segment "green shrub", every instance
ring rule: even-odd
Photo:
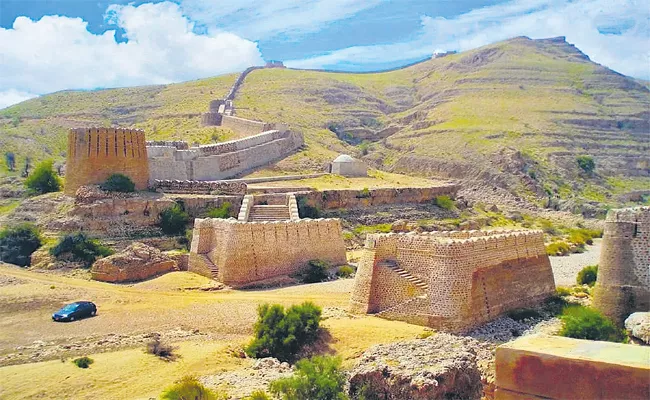
[[[84,233],[78,232],[78,233],[66,235],[60,239],[57,245],[50,249],[50,254],[54,256],[58,259],[63,259],[78,262],[83,262],[85,267],[89,267],[99,258],[113,254],[113,251],[107,247],[101,245],[97,240],[87,237]]]
[[[254,392],[249,396],[247,398],[246,396],[245,400],[271,400],[271,398],[267,395],[265,391],[259,390]]]
[[[348,265],[344,265],[344,266],[339,267],[336,273],[337,276],[341,278],[348,278],[352,276],[355,272],[354,268]]]
[[[454,200],[452,200],[449,196],[445,195],[439,195],[441,196],[436,196],[433,200],[433,204],[437,206],[446,210],[450,210],[454,208],[455,205]]]
[[[592,286],[596,283],[598,270],[598,265],[591,265],[583,268],[578,274],[576,280],[578,285],[588,284],[586,285]]]
[[[297,362],[294,376],[286,378],[282,378],[271,383],[270,390],[275,396],[280,397],[285,400],[346,400],[348,398],[344,391],[344,387],[346,380],[346,376],[340,369],[341,362],[340,358],[321,356],[315,356],[309,359],[304,359]]]
[[[300,197],[297,202],[299,214],[300,218],[307,218],[316,219],[320,217],[320,209],[317,207],[308,204],[306,197]]]
[[[587,155],[584,155],[576,157],[576,161],[578,165],[581,169],[587,173],[592,174],[595,169],[595,163],[593,157]]]
[[[290,361],[294,359],[300,348],[313,342],[318,336],[321,313],[321,309],[310,302],[305,302],[300,305],[295,305],[286,310],[282,305],[275,305],[263,304],[258,307],[258,319],[254,326],[254,340],[244,349],[248,356],[257,358],[274,357],[282,361]]]
[[[24,267],[30,265],[30,255],[41,246],[42,242],[39,231],[35,226],[28,224],[21,224],[13,227],[6,227],[0,231],[0,260],[9,263]]]
[[[310,260],[307,265],[307,267],[303,273],[302,282],[305,283],[311,283],[322,282],[328,278],[328,270],[330,266],[326,261],[320,260]]]
[[[89,368],[90,364],[91,364],[95,361],[94,360],[88,357],[85,356],[74,359],[72,362],[73,363],[78,367],[84,369]]]
[[[222,219],[229,218],[232,208],[232,204],[229,202],[225,202],[218,207],[213,207],[206,210],[206,217],[211,218],[220,218]]]
[[[595,309],[577,305],[571,305],[565,307],[560,318],[562,321],[562,328],[558,335],[578,339],[597,340],[615,342],[623,342],[626,337],[624,331],[616,327],[614,323]]]
[[[537,310],[531,309],[517,309],[508,311],[507,316],[516,321],[523,321],[524,319],[535,318],[540,318],[541,314]]]
[[[100,189],[111,192],[135,192],[135,185],[131,179],[127,176],[119,173],[110,175],[106,181],[100,185]]]
[[[185,228],[189,220],[189,215],[183,210],[179,204],[174,204],[172,207],[168,208],[160,213],[158,224],[164,233],[170,235],[177,234],[185,232]]]
[[[195,378],[190,376],[186,376],[164,391],[161,396],[161,399],[166,400],[218,400],[227,399],[227,396],[213,391],[207,388]]]
[[[558,286],[557,288],[556,286],[556,294],[559,296],[568,296],[571,294],[571,290],[569,288],[565,287]]]
[[[562,256],[567,255],[570,251],[570,249],[567,243],[560,241],[556,241],[558,242],[553,242],[546,246],[546,253],[550,256]]]
[[[371,193],[369,189],[367,188],[363,188],[356,197],[359,198],[369,198],[371,197]]]
[[[33,172],[29,175],[25,181],[25,186],[33,192],[37,194],[43,194],[51,192],[58,192],[61,188],[61,183],[59,178],[53,170],[53,161],[49,160],[41,163],[37,166]]]

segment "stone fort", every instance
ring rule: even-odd
[[[80,186],[90,184],[98,184],[104,182],[111,174],[120,173],[130,177],[139,191],[148,188],[149,174],[149,166],[144,131],[133,129],[111,128],[79,128],[71,129],[68,136],[65,193],[72,196]]]
[[[397,234],[393,233],[369,235],[355,279],[355,284],[351,299],[351,311],[359,313],[376,313],[378,316],[460,333],[488,321],[512,309],[531,306],[555,293],[555,285],[551,267],[545,248],[542,231],[453,231],[443,232]]]
[[[597,280],[594,290],[594,306],[622,326],[625,318],[635,311],[650,311],[650,207],[638,207],[636,208],[610,210],[606,218]]]

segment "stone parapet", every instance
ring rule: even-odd
[[[237,182],[211,181],[195,181],[163,180],[155,180],[152,185],[152,188],[159,192],[170,193],[210,194],[219,194],[242,195],[246,194],[247,190],[247,186],[245,183]]]

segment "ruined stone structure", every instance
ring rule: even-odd
[[[188,270],[217,280],[234,287],[245,286],[258,281],[294,274],[301,271],[309,260],[316,259],[324,260],[334,265],[346,264],[345,247],[342,237],[340,221],[336,219],[301,220],[295,221],[288,220],[269,222],[243,222],[232,219],[208,219],[195,219]]]
[[[129,177],[135,184],[136,189],[143,190],[147,188],[149,179],[149,167],[144,133],[142,130],[115,128],[80,128],[71,130],[68,135],[68,144],[65,187],[65,194],[74,195],[77,189],[83,185],[103,183],[111,174],[120,173]]]
[[[594,292],[594,306],[611,318],[621,326],[626,317],[636,311],[650,311],[650,207],[638,207],[638,208],[610,210],[606,218],[597,280]]]
[[[206,194],[213,194],[244,195],[247,191],[247,187],[246,183],[240,182],[216,181],[196,181],[162,180],[156,180],[152,183],[151,188],[159,192],[168,193]]]
[[[551,399],[578,399],[601,400],[621,399],[632,400],[645,400],[650,398],[650,347],[598,341],[581,340],[555,336],[543,336],[529,335],[498,347],[496,351],[496,381],[495,400]]]
[[[302,133],[285,130],[271,130],[242,139],[190,148],[186,150],[179,149],[178,146],[152,146],[147,149],[149,158],[150,180],[180,180],[211,181],[224,179],[232,177],[254,168],[283,158],[300,148],[305,143]]]
[[[346,154],[342,154],[337,157],[331,164],[331,173],[340,175],[348,177],[363,177],[367,176],[367,165],[359,160],[355,159],[350,156]]]
[[[545,251],[542,231],[454,231],[417,234],[376,234],[368,236],[362,260],[357,272],[351,302],[351,311],[361,313],[375,313],[379,316],[451,331],[463,331],[492,319],[509,310],[530,306],[554,294],[555,286],[550,263]]]

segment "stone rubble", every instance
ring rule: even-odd
[[[650,312],[635,312],[630,315],[624,322],[626,329],[630,335],[646,344],[646,345],[650,345]]]

